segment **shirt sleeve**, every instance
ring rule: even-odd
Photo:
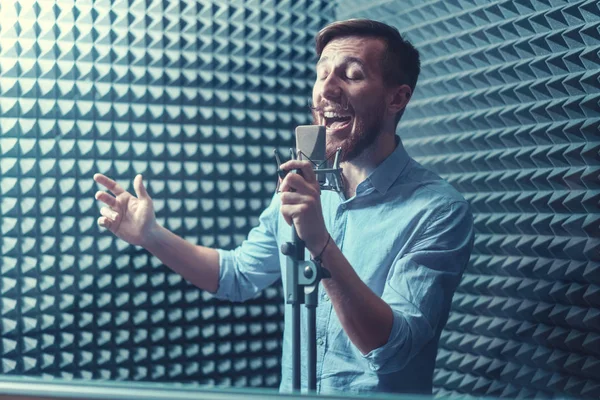
[[[226,250],[218,249],[219,257],[219,286],[214,296],[221,299],[240,302],[251,298],[277,280],[281,275],[279,260],[279,249],[277,243],[277,222],[279,217],[280,201],[276,194],[270,204],[263,212],[259,218],[259,225],[251,230],[246,240],[234,250]]]
[[[383,300],[391,306],[393,314],[393,324],[387,343],[363,356],[369,363],[371,370],[380,373],[390,373],[400,370],[434,338],[447,319],[453,294],[468,262],[473,245],[473,219],[467,202],[456,202],[447,205],[433,217],[408,252],[398,257],[390,269],[382,296]]]

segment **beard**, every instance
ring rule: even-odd
[[[382,121],[381,116],[375,116],[368,121],[362,122],[358,121],[356,127],[348,138],[343,141],[340,145],[329,138],[327,138],[327,144],[326,148],[327,156],[328,157],[336,153],[337,147],[341,147],[341,155],[340,162],[346,162],[351,161],[356,159],[364,153],[375,141],[379,136],[382,130]]]
[[[382,101],[363,113],[369,117],[356,119],[356,113],[354,116],[354,126],[352,131],[348,137],[340,142],[328,136],[326,140],[326,159],[333,160],[338,147],[341,148],[340,162],[348,162],[356,159],[372,146],[381,133],[383,126],[383,120],[385,107]],[[319,119],[315,112],[313,112],[313,124],[319,124]]]

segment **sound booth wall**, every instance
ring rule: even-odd
[[[230,386],[278,387],[282,325],[281,283],[245,304],[221,302],[187,283],[140,247],[130,246],[96,225],[100,204],[93,199],[98,187],[91,178],[97,172],[107,174],[132,191],[131,181],[138,172],[143,175],[160,223],[193,243],[230,249],[241,243],[272,196],[276,182],[274,148],[285,151],[293,144],[293,128],[310,122],[308,102],[314,77],[314,34],[333,17],[333,4],[322,0],[235,0],[225,1],[97,0],[92,2],[19,0],[0,4],[0,304],[0,374],[72,378],[180,382]]]
[[[451,315],[441,338],[434,381],[437,395],[458,394],[506,397],[600,397],[600,79],[600,11],[598,1],[528,0],[431,0],[406,0],[380,1],[339,0],[335,18],[368,17],[396,26],[421,52],[422,70],[417,89],[397,130],[410,154],[454,185],[468,199],[474,212],[476,236],[473,254],[453,301]]]

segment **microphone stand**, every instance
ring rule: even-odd
[[[281,251],[287,257],[286,272],[286,303],[292,305],[292,384],[293,390],[299,392],[301,388],[301,318],[300,305],[304,303],[307,313],[308,348],[307,367],[307,382],[308,390],[315,392],[317,379],[316,369],[317,359],[316,328],[316,309],[318,305],[318,286],[321,280],[332,277],[328,271],[322,267],[320,262],[310,261],[305,260],[305,244],[298,235],[295,225],[292,223],[292,241],[282,244]],[[337,148],[333,168],[319,169],[318,164],[315,170],[315,174],[333,173],[333,184],[320,183],[321,189],[341,192],[341,170],[339,166],[339,156],[341,149]],[[278,172],[281,179],[287,174],[279,168],[281,163],[276,149],[275,156],[278,166]],[[290,148],[291,158],[295,159],[295,152]],[[301,291],[305,293],[301,297]]]
[[[286,269],[286,283],[287,303],[292,305],[292,382],[294,391],[300,391],[301,385],[301,341],[300,336],[301,330],[300,305],[304,303],[307,311],[308,345],[308,357],[307,361],[308,377],[308,391],[316,391],[316,369],[317,357],[316,334],[316,308],[318,304],[318,285],[321,279],[330,277],[328,271],[315,262],[304,260],[304,254],[305,246],[303,241],[298,237],[296,229],[292,225],[292,242],[284,243],[281,247],[281,252],[288,257]],[[304,290],[304,297],[301,296],[300,289]]]

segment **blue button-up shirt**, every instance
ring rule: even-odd
[[[342,392],[392,392],[431,393],[438,339],[447,318],[453,294],[468,261],[473,244],[473,220],[468,203],[451,185],[409,157],[400,141],[398,147],[357,188],[355,197],[345,200],[333,192],[323,192],[321,198],[325,224],[335,242],[360,277],[373,292],[389,304],[393,312],[393,324],[387,343],[364,356],[348,338],[331,303],[322,287],[317,313],[317,392],[322,393]],[[220,281],[216,296],[234,301],[249,299],[281,277],[285,280],[286,257],[280,254],[280,244],[291,240],[291,229],[281,216],[279,197],[275,195],[270,205],[260,216],[259,225],[250,232],[247,240],[233,251],[220,250]],[[285,304],[281,391],[291,391],[292,364],[291,349],[291,306]],[[306,344],[307,333],[303,314],[302,383],[306,388]]]

